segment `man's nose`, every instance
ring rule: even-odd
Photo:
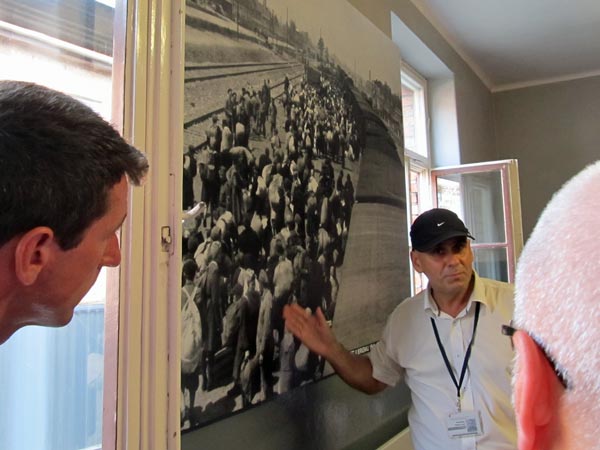
[[[454,265],[459,263],[460,257],[460,252],[448,251],[445,256],[445,261],[447,265]]]
[[[121,254],[119,242],[117,235],[115,234],[110,240],[105,250],[102,261],[102,266],[115,267],[119,265],[121,260]]]

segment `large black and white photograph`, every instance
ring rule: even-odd
[[[311,313],[320,308],[342,344],[360,354],[379,338],[380,330],[397,297],[409,292],[406,223],[400,72],[400,56],[394,44],[345,0],[190,0],[186,2],[184,105],[182,286],[181,295],[181,361],[182,431],[201,427],[317,380],[333,372],[322,358],[310,352],[285,327],[282,315],[285,304],[297,303]]]

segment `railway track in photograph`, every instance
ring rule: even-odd
[[[185,68],[185,76],[184,143],[186,148],[190,145],[198,146],[204,141],[206,129],[212,116],[223,114],[225,102],[227,98],[227,89],[231,89],[239,94],[243,88],[259,91],[265,81],[269,82],[272,98],[277,98],[282,95],[284,88],[284,80],[286,75],[291,83],[297,83],[304,74],[304,67],[300,62],[255,63],[201,65],[192,65]]]
[[[266,73],[279,70],[285,70],[292,69],[298,65],[298,63],[278,62],[276,63],[256,63],[200,65],[190,66],[185,68],[185,83],[201,81],[206,81],[216,79],[221,79],[252,74]]]

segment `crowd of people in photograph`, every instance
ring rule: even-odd
[[[228,396],[241,396],[243,406],[259,402],[322,375],[325,361],[312,354],[283,327],[282,306],[294,302],[313,311],[320,307],[329,321],[333,318],[339,285],[338,271],[343,262],[355,191],[350,171],[344,172],[347,160],[356,160],[360,154],[355,121],[340,84],[323,78],[317,83],[309,83],[304,76],[296,86],[285,76],[278,97],[266,79],[258,91],[248,86],[239,93],[228,90],[223,116],[214,115],[206,132],[206,142],[188,148],[184,155],[183,194],[184,224],[182,286],[182,395],[186,409],[182,422],[189,419],[191,427],[199,422],[193,413],[197,389],[208,391],[234,382]],[[337,173],[334,164],[341,167]]]

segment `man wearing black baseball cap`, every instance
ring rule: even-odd
[[[465,225],[459,217],[453,212],[449,210],[441,208],[436,208],[425,212],[418,217],[411,226],[410,236],[411,236],[412,249],[421,252],[426,252],[431,250],[436,245],[448,239],[455,237],[467,237],[473,239]]]
[[[426,275],[429,281],[427,289],[399,304],[389,317],[380,340],[367,356],[357,356],[344,349],[330,330],[321,311],[311,315],[296,305],[289,305],[284,311],[286,326],[312,350],[327,359],[341,377],[351,386],[368,393],[376,393],[403,380],[411,391],[412,405],[408,415],[414,450],[455,449],[515,449],[517,437],[513,407],[511,403],[511,370],[513,351],[499,331],[502,324],[511,320],[513,311],[513,289],[511,285],[479,277],[473,270],[473,255],[469,239],[473,239],[465,225],[454,212],[444,209],[433,209],[422,214],[414,221],[410,232],[412,248],[410,255],[415,270]]]
[[[473,261],[473,255],[468,238],[473,239],[462,220],[452,211],[440,208],[436,208],[425,212],[416,219],[411,227],[410,234],[412,246],[411,260],[416,271],[425,274],[429,281],[432,298],[438,308],[454,317],[465,307],[473,288],[474,280],[472,265]],[[448,265],[447,255],[451,255],[451,260]]]

